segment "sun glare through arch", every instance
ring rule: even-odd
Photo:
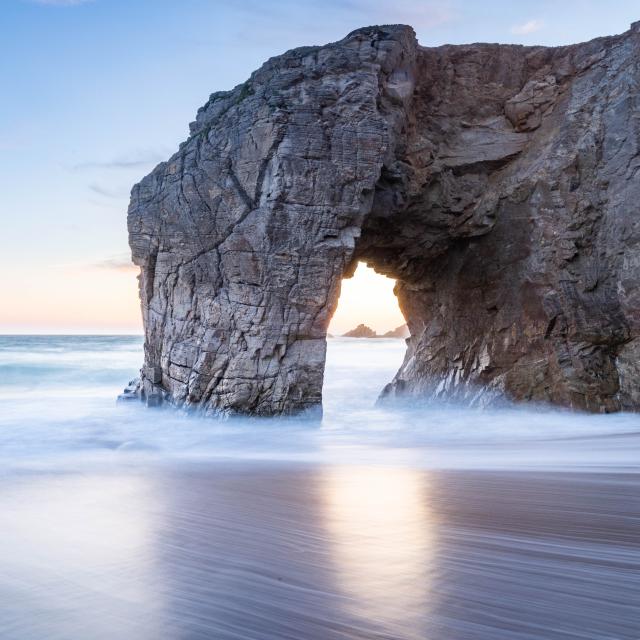
[[[329,325],[329,335],[340,336],[362,324],[369,327],[379,335],[383,334],[405,324],[405,320],[399,307],[397,299],[393,291],[396,281],[377,273],[363,262],[359,262],[353,276],[343,279],[337,308]]]

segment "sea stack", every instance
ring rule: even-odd
[[[396,292],[411,335],[405,360],[385,395],[443,396],[483,406],[504,399],[541,402],[590,411],[638,410],[640,403],[640,31],[636,23],[626,34],[558,48],[486,44],[420,47],[410,26],[368,26],[326,46],[302,47],[271,59],[234,90],[214,93],[199,111],[181,148],[134,187],[127,219],[134,263],[141,268],[140,289],[145,335],[145,362],[136,394],[209,413],[291,414],[320,405],[328,326],[342,283],[359,260],[398,281]]]
[[[390,330],[378,337],[387,338],[406,339],[410,337],[410,333],[407,324],[404,324],[399,326],[392,330]]]
[[[343,337],[356,338],[376,338],[377,336],[376,332],[365,324],[359,324],[358,326],[342,335]]]

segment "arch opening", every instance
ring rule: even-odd
[[[329,322],[327,336],[327,346],[322,389],[322,404],[325,415],[341,414],[345,408],[369,410],[401,367],[407,348],[408,329],[395,292],[396,280],[378,273],[364,262],[356,262],[346,271],[340,284],[340,293],[336,308]]]
[[[339,337],[356,329],[361,325],[372,330],[378,338],[402,328],[407,323],[398,303],[394,290],[396,283],[394,279],[380,274],[363,262],[358,262],[352,276],[347,276],[342,280],[340,294],[336,309],[329,323],[328,333],[330,337]]]

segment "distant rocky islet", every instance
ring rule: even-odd
[[[405,324],[399,326],[394,329],[379,335],[375,331],[365,324],[362,323],[353,329],[341,335],[341,337],[352,338],[388,338],[405,339],[409,337],[410,333],[407,325]]]

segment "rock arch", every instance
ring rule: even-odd
[[[640,34],[636,25],[624,35],[558,48],[487,45],[420,47],[410,26],[397,25],[359,29],[333,45],[296,49],[270,60],[233,91],[214,93],[200,111],[179,151],[134,187],[127,220],[134,263],[141,267],[140,288],[145,334],[145,361],[137,394],[215,413],[290,414],[320,406],[328,322],[336,306],[341,279],[361,260],[398,280],[398,299],[411,331],[406,359],[385,394],[446,395],[483,405],[505,397],[600,411],[637,409],[640,404],[640,249],[640,98]]]

